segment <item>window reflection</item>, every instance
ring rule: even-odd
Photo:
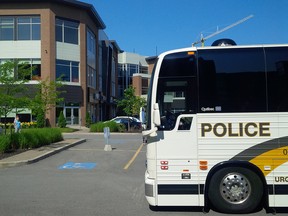
[[[40,34],[41,30],[41,24],[40,17],[36,16],[22,16],[10,17],[0,16],[0,40],[40,40],[41,38]]]
[[[64,60],[58,60],[60,59],[56,60],[56,76],[57,80],[59,77],[62,81],[71,82],[79,82],[79,62],[70,61]]]
[[[56,19],[56,41],[61,42],[74,44],[78,45],[78,33],[79,23],[77,22],[61,19],[57,18],[59,19]]]

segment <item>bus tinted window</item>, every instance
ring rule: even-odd
[[[204,50],[199,50],[198,56],[199,78],[199,104],[200,112],[252,112],[267,111],[266,94],[266,86],[265,65],[263,48],[248,48],[246,49],[226,49]]]
[[[275,47],[273,48],[265,48],[267,68],[267,73],[268,103],[268,111],[273,112],[279,112],[288,111],[288,99],[287,95],[288,91],[288,47]]]
[[[167,55],[163,60],[160,71],[159,77],[187,77],[196,76],[196,70],[195,55],[191,54],[187,52],[183,52],[179,53],[175,53]]]
[[[157,87],[157,102],[159,106],[161,118],[161,130],[172,130],[175,126],[177,118],[180,114],[187,113],[196,113],[197,109],[197,97],[196,60],[195,55],[191,55],[186,52],[181,53],[176,53],[169,55],[165,56],[161,66]]]

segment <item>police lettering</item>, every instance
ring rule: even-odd
[[[208,134],[213,134],[217,137],[222,137],[226,136],[231,137],[242,137],[246,136],[249,137],[253,137],[257,136],[264,137],[271,136],[270,131],[270,123],[268,122],[261,122],[259,123],[250,122],[246,123],[239,123],[235,124],[229,123],[217,123],[213,124],[209,123],[201,123],[201,136],[204,137]]]
[[[287,177],[282,176],[280,177],[275,177],[275,182],[288,182],[288,177],[286,176]]]

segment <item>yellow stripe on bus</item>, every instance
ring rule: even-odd
[[[264,153],[258,156],[251,160],[249,161],[258,167],[260,168],[260,169],[264,174],[266,176],[270,173],[275,169],[285,163],[288,162],[288,154],[287,156],[288,147],[286,146],[284,147],[283,147],[271,150]]]

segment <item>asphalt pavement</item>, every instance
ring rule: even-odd
[[[144,176],[145,170],[146,150],[142,143],[142,138],[141,134],[118,133],[112,133],[108,144],[112,146],[112,151],[105,151],[104,147],[107,143],[103,133],[89,133],[88,128],[81,128],[76,132],[63,134],[64,141],[56,143],[36,149],[30,150],[14,156],[0,160],[0,166],[4,167],[17,166],[12,168],[4,168],[0,169],[0,189],[1,193],[0,200],[1,215],[10,216],[21,216],[25,215],[38,216],[40,215],[75,216],[83,215],[88,216],[109,216],[113,215],[124,216],[132,216],[136,215],[141,216],[187,216],[185,215],[204,216],[200,208],[186,208],[182,207],[176,208],[172,207],[162,208],[157,211],[151,211],[145,197]],[[211,211],[205,215],[217,216],[222,214]],[[260,216],[266,215],[265,210],[251,215]],[[19,165],[30,164],[29,166],[21,166]],[[55,153],[62,151],[59,155]],[[54,154],[56,154],[52,157],[47,157]],[[45,160],[38,161],[45,158]]]

